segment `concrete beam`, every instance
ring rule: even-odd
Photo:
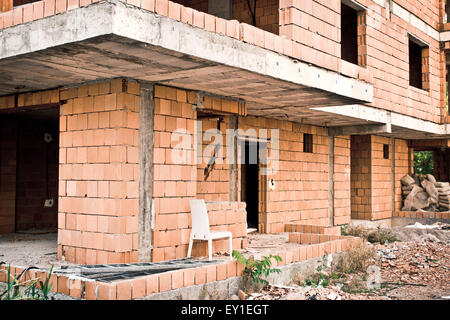
[[[393,217],[396,209],[395,206],[395,185],[397,180],[396,177],[396,152],[395,148],[396,148],[395,138],[391,138],[391,188],[391,193],[392,211],[392,215]]]
[[[229,165],[230,176],[229,191],[229,201],[238,201],[238,168],[239,170],[238,161],[238,143],[237,139],[233,135],[233,142],[232,147],[233,145],[232,151],[231,149],[233,159],[233,163]],[[238,116],[230,116],[229,130],[234,130],[238,129]]]
[[[424,134],[428,138],[433,138],[450,139],[450,125],[446,124],[441,125],[433,122],[419,119],[409,116],[364,105],[344,105],[342,106],[320,107],[315,107],[310,109],[317,111],[320,111],[333,114],[367,121],[373,124],[390,124],[393,132],[389,134],[399,138],[410,139],[423,139]]]
[[[392,131],[390,122],[386,124],[377,124],[354,126],[332,127],[329,128],[329,136],[341,136],[356,135],[379,134],[391,133]]]
[[[335,156],[335,137],[330,135],[329,140],[329,162],[328,179],[329,183],[328,190],[328,196],[329,206],[328,210],[329,220],[329,224],[330,226],[334,226],[334,218],[335,212],[334,208],[335,204],[334,197],[334,190],[335,186],[334,182]]]

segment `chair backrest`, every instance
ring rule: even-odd
[[[195,237],[206,238],[210,235],[209,219],[206,206],[206,205],[203,199],[197,199],[193,200],[190,200],[190,204],[192,219],[192,232]]]

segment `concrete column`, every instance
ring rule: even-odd
[[[229,201],[238,201],[238,166],[237,162],[238,152],[238,148],[237,141],[236,137],[234,137],[233,150],[232,149],[233,155],[233,160],[234,160],[232,164],[230,164],[230,170],[229,197]],[[230,118],[229,129],[234,130],[238,128],[238,118],[237,116],[233,116],[231,117]]]
[[[152,237],[153,213],[152,206],[153,184],[153,153],[154,137],[153,133],[154,123],[154,84],[141,83],[140,90],[140,174],[139,197],[139,213],[138,228],[139,250],[138,257],[139,261],[152,261]]]
[[[391,163],[392,187],[391,185],[392,195],[392,216],[394,216],[395,210],[395,188],[396,180],[395,169],[396,165],[395,160],[395,138],[391,138]]]
[[[328,214],[329,216],[329,222],[330,226],[334,226],[334,157],[335,137],[333,136],[329,136],[329,173],[328,171],[329,177],[329,192],[328,196],[329,200],[329,210]]]

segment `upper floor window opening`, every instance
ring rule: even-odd
[[[367,65],[367,55],[366,32],[366,10],[362,7],[350,0],[343,0],[341,3],[341,59],[353,64],[355,64],[364,67]]]

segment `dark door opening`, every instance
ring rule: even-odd
[[[59,108],[54,107],[49,109],[22,110],[0,115],[0,126],[7,129],[2,130],[0,138],[0,178],[2,182],[0,189],[6,189],[7,199],[0,199],[8,205],[9,210],[3,212],[3,221],[8,227],[0,228],[0,232],[17,232],[31,230],[56,230],[58,215],[59,138]],[[3,182],[9,182],[5,186]]]
[[[246,203],[247,219],[247,224],[248,228],[254,228],[258,229],[259,219],[259,204],[260,182],[260,177],[259,173],[260,167],[259,150],[261,147],[257,141],[242,141],[241,144],[242,155],[241,168],[241,200]]]

